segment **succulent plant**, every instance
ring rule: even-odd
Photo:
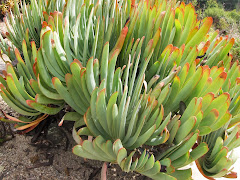
[[[31,130],[35,127],[50,114],[56,114],[62,109],[64,105],[64,101],[60,101],[53,99],[48,98],[42,94],[39,88],[37,81],[39,78],[38,68],[34,60],[37,56],[37,49],[34,41],[32,42],[31,55],[29,55],[26,43],[24,39],[22,46],[24,61],[22,58],[18,50],[19,49],[15,49],[15,55],[18,62],[16,68],[15,68],[9,63],[6,64],[6,71],[3,72],[5,76],[0,76],[0,87],[1,91],[0,92],[3,99],[6,102],[16,111],[21,114],[29,117],[30,118],[22,117],[18,119],[5,114],[5,117],[10,119],[15,122],[19,122],[17,129],[22,130],[29,129],[26,132]],[[52,107],[54,103],[55,107]]]
[[[18,63],[15,68],[9,63],[4,77],[0,77],[1,94],[4,100],[17,111],[24,115],[34,117],[17,119],[6,115],[10,120],[17,121],[20,129],[26,129],[30,130],[37,126],[47,115],[56,114],[64,107],[65,103],[73,109],[61,119],[60,125],[66,120],[74,120],[73,137],[78,144],[73,149],[73,153],[84,158],[93,159],[118,164],[124,172],[135,171],[154,179],[191,179],[191,169],[179,170],[195,160],[201,173],[208,178],[221,177],[232,177],[236,175],[228,169],[234,162],[234,156],[232,150],[240,145],[240,140],[239,136],[240,108],[239,94],[240,90],[240,66],[238,61],[234,62],[229,52],[234,43],[234,39],[219,36],[217,31],[210,36],[208,33],[212,23],[212,18],[198,20],[194,8],[191,4],[186,5],[175,1],[157,0],[126,0],[120,1],[98,0],[88,0],[82,1],[68,0],[62,9],[54,7],[55,3],[63,5],[62,1],[49,1],[48,7],[59,10],[46,12],[39,8],[42,19],[38,41],[28,46],[29,38],[24,40],[24,36],[18,36],[21,47],[15,46],[21,50],[16,49],[13,58],[17,57]],[[106,163],[103,164],[102,178],[105,179]],[[19,52],[23,51],[23,59]]]
[[[6,34],[6,36],[11,43],[10,47],[3,39],[2,35],[0,35],[0,47],[3,51],[3,53],[7,54],[12,61],[15,60],[14,52],[14,48],[18,48],[21,54],[22,52],[22,43],[24,39],[29,49],[31,46],[29,42],[34,41],[38,49],[40,45],[40,38],[41,24],[44,19],[44,14],[54,12],[55,10],[62,11],[66,0],[53,0],[49,1],[43,0],[38,1],[34,0],[31,0],[30,3],[26,3],[26,0],[22,1],[12,0],[12,9],[7,14],[7,18],[4,18],[6,26],[8,31]]]
[[[7,26],[8,31],[6,35],[12,46],[9,46],[0,35],[1,41],[0,46],[4,53],[8,55],[10,59],[14,63],[6,62],[6,71],[4,71],[4,76],[0,76],[1,88],[1,95],[6,102],[15,110],[21,114],[29,117],[21,117],[18,119],[5,114],[5,117],[10,119],[15,122],[19,122],[17,129],[27,132],[34,128],[49,115],[58,113],[64,107],[64,101],[58,100],[44,96],[41,92],[42,86],[39,87],[37,81],[40,81],[39,73],[39,68],[35,60],[40,53],[37,52],[40,45],[40,32],[42,28],[41,24],[45,14],[50,13],[56,10],[62,10],[65,3],[65,1],[53,0],[55,1],[40,1],[38,2],[33,0],[29,5],[25,1],[18,3],[14,1],[14,8],[13,12],[10,11],[7,18],[4,19]]]

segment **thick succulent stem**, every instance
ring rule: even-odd
[[[107,180],[107,162],[104,162],[102,167],[101,174],[101,180]]]

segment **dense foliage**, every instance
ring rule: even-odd
[[[174,0],[125,0],[121,1],[99,0],[71,0],[38,1],[32,0],[30,6],[24,3],[21,7],[16,6],[14,13],[9,15],[6,21],[8,28],[7,36],[14,46],[10,47],[2,39],[0,46],[4,53],[8,54],[11,62],[7,62],[4,76],[0,76],[0,93],[3,99],[15,110],[23,115],[18,119],[5,114],[3,120],[8,119],[17,123],[17,129],[27,132],[33,129],[43,120],[47,117],[58,113],[63,109],[69,109],[61,120],[60,125],[66,120],[75,121],[73,129],[73,137],[78,144],[73,149],[73,153],[84,158],[93,159],[117,164],[126,172],[135,171],[154,179],[191,179],[191,169],[181,170],[178,169],[196,160],[199,169],[203,175],[210,178],[221,177],[235,177],[234,173],[229,169],[235,161],[234,154],[232,150],[240,145],[240,66],[238,61],[232,61],[232,55],[229,53],[235,42],[233,38],[219,36],[218,31],[208,34],[213,20],[209,17],[199,20],[192,4],[179,3]],[[107,168],[104,163],[103,170]],[[20,8],[22,13],[18,13]]]

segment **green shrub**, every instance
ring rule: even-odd
[[[1,0],[0,3],[0,15],[2,20],[2,17],[6,15],[9,11],[13,9],[14,5],[14,0]]]
[[[221,8],[215,7],[213,8],[209,8],[204,11],[204,17],[208,17],[209,16],[213,17],[213,22],[216,29],[228,31],[233,25],[239,23],[238,18],[240,17],[236,16],[239,14],[237,13],[231,12],[227,12],[223,9]]]
[[[229,10],[237,9],[237,5],[239,4],[239,0],[218,0],[218,2],[224,5],[224,9]]]
[[[203,15],[203,17],[207,17],[209,16],[213,17],[213,25],[215,29],[219,29],[220,31],[220,33],[227,34],[231,34],[229,35],[235,37],[236,41],[234,46],[232,50],[231,50],[233,57],[234,60],[240,59],[239,52],[239,44],[240,26],[240,12],[235,10],[230,11],[226,11],[222,8],[224,7],[219,6],[219,7],[208,8],[204,10]]]
[[[218,8],[219,6],[219,5],[216,0],[209,0],[206,2],[206,6],[207,10],[209,8]]]
[[[236,39],[236,41],[231,51],[232,55],[233,55],[233,59],[236,60],[240,60],[240,39],[238,39],[240,38]]]
[[[231,11],[229,11],[227,12],[228,16],[235,20],[237,24],[238,23],[239,25],[240,21],[240,11],[236,11],[236,9],[235,9]]]

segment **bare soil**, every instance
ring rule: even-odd
[[[100,177],[102,162],[90,160],[85,160],[82,158],[75,155],[71,152],[71,147],[66,150],[61,146],[58,146],[50,148],[37,148],[30,144],[31,137],[22,135],[16,135],[15,138],[10,141],[6,142],[3,146],[0,146],[0,179],[7,180],[23,180],[27,179],[29,180],[33,179],[35,180],[39,179],[48,180],[67,180],[84,179],[94,180],[100,179]],[[114,179],[118,180],[131,179],[149,179],[134,173],[123,173],[119,167],[115,165],[111,165],[108,169],[107,176],[109,180]]]

